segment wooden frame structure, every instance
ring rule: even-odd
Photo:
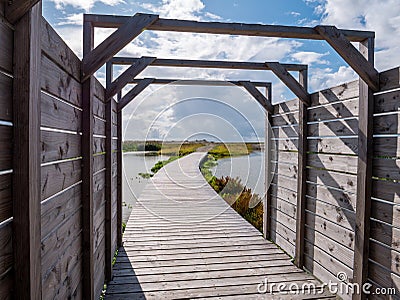
[[[372,112],[373,92],[379,90],[381,80],[371,57],[374,47],[374,33],[366,31],[341,30],[333,26],[302,27],[212,22],[201,22],[158,18],[158,15],[137,13],[133,16],[84,15],[84,45],[91,45],[90,50],[85,52],[82,64],[82,81],[87,80],[103,65],[112,59],[119,51],[140,34],[144,30],[223,34],[319,40],[326,40],[335,50],[353,69],[359,76],[361,81],[360,90],[360,114],[359,161],[358,173],[363,175],[358,176],[357,204],[358,205],[355,245],[354,270],[354,282],[361,284],[365,282],[368,274],[368,252],[369,230],[368,223],[370,212],[371,186],[370,182],[372,167],[368,163],[372,159],[370,146],[372,142]],[[305,166],[304,162],[306,149],[302,146],[306,145],[304,132],[306,128],[306,108],[310,100],[305,81],[308,72],[303,72],[300,76],[301,85],[294,79],[284,67],[278,63],[265,64],[284,82],[295,86],[292,90],[304,104],[300,107],[299,167],[300,173],[298,181],[298,209],[298,221],[296,264],[302,268],[303,238],[304,214],[302,213],[305,201]],[[94,27],[116,28],[118,29],[93,50]],[[129,67],[126,78],[134,77],[144,69],[144,65],[149,65],[156,62],[156,58],[141,58]],[[123,84],[117,82],[108,89],[107,97],[112,97]],[[361,42],[361,54],[350,42]],[[149,84],[150,78],[138,84],[141,89]],[[361,298],[361,295],[355,295],[354,298]]]
[[[114,56],[128,43],[145,30],[169,31],[305,39],[326,41],[359,74],[359,106],[356,217],[354,257],[354,283],[363,284],[368,280],[368,271],[371,204],[372,158],[374,92],[384,90],[387,85],[398,88],[398,69],[394,70],[395,76],[389,72],[380,75],[374,67],[374,32],[345,30],[330,26],[303,27],[213,22],[197,22],[182,20],[163,19],[151,14],[137,14],[133,16],[114,16],[84,15],[84,58],[81,66],[78,58],[65,68],[78,73],[73,80],[80,88],[78,98],[82,97],[82,152],[82,185],[83,271],[83,298],[94,299],[94,295],[93,224],[93,136],[94,124],[92,107],[96,82],[92,76],[106,62],[119,62]],[[41,42],[39,36],[42,30],[40,0],[14,0],[0,5],[5,12],[1,19],[7,23],[2,33],[14,46],[7,50],[11,64],[8,80],[12,83],[13,112],[11,120],[13,124],[13,152],[12,156],[13,182],[15,186],[12,190],[12,237],[14,261],[12,265],[16,285],[15,298],[37,299],[41,297],[42,260],[40,251],[41,245],[40,192],[37,183],[41,181],[40,159],[40,97],[41,63]],[[296,265],[302,266],[304,243],[305,166],[307,145],[307,106],[310,99],[307,90],[307,69],[298,69],[300,76],[299,81],[288,75],[289,68],[296,66],[274,63],[261,64],[245,62],[234,64],[237,69],[271,70],[281,79],[292,87],[302,103],[299,107],[298,186],[296,236]],[[128,62],[139,74],[145,65],[162,66],[177,64],[177,61],[149,58],[142,58],[133,60]],[[93,45],[95,27],[118,28],[115,32],[97,47]],[[179,66],[194,67],[201,64],[205,67],[233,68],[229,62],[206,62],[183,60]],[[109,126],[106,130],[107,140],[106,169],[110,170],[112,143]],[[163,81],[159,79],[134,79],[130,73],[128,80],[142,86]],[[110,174],[107,174],[106,211],[110,209]],[[117,90],[123,85],[120,81],[107,91],[107,96],[121,95]],[[106,217],[105,240],[110,241],[109,213]],[[251,90],[256,87],[243,80],[240,84]],[[105,263],[107,278],[111,276],[111,264]],[[110,121],[112,108],[107,106],[106,119]],[[118,183],[118,198],[121,202],[121,177]],[[110,247],[106,247],[108,261],[113,254]],[[117,123],[121,126],[122,116],[120,111],[117,116]],[[118,163],[122,161],[121,148],[119,144]],[[359,51],[353,46],[352,41],[360,44]],[[121,245],[121,232],[118,231],[118,244]],[[355,294],[353,298],[358,299],[366,296]],[[66,58],[60,53],[59,62]],[[21,189],[20,185],[25,185],[27,189]],[[118,136],[122,134],[119,125]],[[120,218],[117,226],[121,228]]]

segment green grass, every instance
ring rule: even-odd
[[[229,143],[227,144],[220,144],[216,146],[207,153],[211,154],[216,159],[234,156],[248,155],[249,154],[253,151],[252,145],[250,144],[238,143]]]
[[[202,143],[195,142],[192,142],[188,143],[164,143],[159,153],[163,155],[178,156],[184,156],[194,152],[200,147],[204,146],[206,144]]]

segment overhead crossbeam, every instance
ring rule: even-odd
[[[225,86],[234,85],[241,86],[246,88],[245,85],[249,86],[250,84],[255,90],[259,91],[256,86],[260,87],[264,87],[270,90],[271,88],[271,82],[261,82],[239,81],[226,81],[204,80],[185,80],[165,79],[145,78],[143,79],[135,79],[129,83],[136,84],[119,102],[117,106],[118,111],[122,110],[122,109],[141,93],[145,88],[151,84],[168,84],[172,83],[175,85],[196,85],[219,86]],[[254,97],[263,107],[271,113],[270,108],[271,110],[272,106],[270,99],[268,99],[260,93],[263,97]],[[254,95],[257,93],[253,91]],[[270,94],[268,97],[270,98]]]
[[[324,39],[314,28],[310,27],[285,26],[277,25],[250,24],[217,22],[203,22],[183,20],[156,18],[158,19],[147,26],[145,29],[159,31],[173,31],[199,33],[222,34],[257,36],[267,37],[290,38],[301,39],[322,40]],[[130,16],[98,15],[85,14],[85,20],[92,22],[94,27],[111,28],[117,28],[123,25],[129,20]],[[340,32],[349,40],[353,42],[360,42],[366,39],[374,36],[374,32],[353,30],[345,30],[341,29]],[[134,16],[155,16],[147,14],[138,14]]]
[[[373,64],[370,62],[355,48],[344,34],[334,26],[316,26],[315,29],[336,51],[353,69],[368,85],[375,92],[379,90],[379,72],[375,69]]]
[[[5,16],[8,21],[12,24],[16,23],[19,19],[23,16],[33,7],[40,1],[38,0],[15,0],[11,1],[4,1],[5,3]]]
[[[269,62],[265,63],[282,82],[299,98],[302,102],[308,106],[310,103],[310,95],[304,87],[292,76],[284,66],[277,62]]]
[[[249,81],[240,81],[239,83],[261,104],[270,114],[273,114],[274,109],[270,101],[258,90],[254,84]]]
[[[212,61],[208,60],[199,60],[177,59],[162,59],[156,58],[151,64],[151,66],[164,67],[180,67],[203,68],[233,69],[244,70],[271,70],[265,63],[261,62],[249,62],[227,61],[216,60]],[[119,57],[115,57],[111,59],[111,63],[117,65],[131,65],[137,62],[141,58]],[[301,71],[307,69],[307,65],[301,64],[281,64],[286,70],[291,71]]]
[[[86,80],[98,70],[102,66],[136,37],[147,27],[158,19],[157,15],[137,14],[126,19],[124,24],[122,25],[99,45],[94,49],[90,51],[87,55],[85,55],[82,61],[82,81]],[[89,23],[85,18],[84,23],[84,28]]]
[[[152,63],[153,63],[156,58],[154,57],[143,57],[138,59],[126,70],[107,87],[106,94],[106,100],[110,99],[111,98],[118,93],[132,80],[138,75],[148,66]]]

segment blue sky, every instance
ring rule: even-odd
[[[153,0],[149,1],[115,0],[43,0],[43,14],[80,58],[82,54],[82,13],[133,15],[137,12],[156,13],[162,17],[211,21],[223,21],[304,26],[314,26],[320,24],[331,24],[340,28],[370,30],[376,31],[376,66],[378,70],[384,70],[400,65],[400,46],[398,42],[400,37],[400,0],[283,0],[279,1],[257,0]],[[146,32],[121,51],[120,55],[138,57],[146,55],[166,58],[220,59],[243,61],[276,61],[292,63],[304,63],[309,65],[309,87],[311,92],[358,78],[355,74],[326,42],[297,40],[222,36],[198,34],[155,32]],[[152,67],[143,72],[139,77],[156,76],[160,78],[169,78],[272,81],[273,85],[273,101],[278,102],[293,98],[292,94],[273,74],[266,72],[219,70],[158,68]],[[96,31],[97,43],[106,38],[112,31],[103,29]],[[95,74],[104,83],[104,69]],[[128,117],[134,108],[128,107],[124,113]],[[256,127],[261,129],[264,125],[260,122]],[[123,69],[116,69],[117,75]]]

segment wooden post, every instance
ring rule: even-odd
[[[15,24],[14,41],[14,69],[13,92],[14,151],[13,174],[13,241],[15,285],[14,294],[15,299],[41,299],[41,195],[40,191],[41,175],[40,155],[41,151],[40,142],[40,113],[41,105],[40,98],[41,94],[40,87],[41,48],[40,39],[42,11],[41,1],[33,7]]]
[[[271,164],[271,144],[270,146],[272,135],[271,137],[272,131],[270,127],[272,119],[272,112],[267,111],[265,114],[266,117],[265,122],[265,140],[264,144],[265,160],[264,165],[265,163],[265,177],[264,181],[265,187],[265,194],[263,198],[264,199],[263,204],[263,235],[266,240],[271,238],[270,232],[271,234],[271,204],[270,181],[272,175]],[[272,86],[270,85],[266,90],[266,96],[272,106]]]
[[[361,79],[359,81],[359,112],[358,145],[358,161],[357,184],[356,216],[355,237],[354,260],[353,282],[359,284],[360,286],[366,282],[368,278],[369,239],[370,235],[371,196],[372,188],[372,168],[373,146],[373,119],[374,97],[373,92],[366,82]],[[374,39],[370,38],[360,43],[360,53],[374,66]],[[366,294],[354,294],[352,299],[366,299]]]
[[[297,209],[295,255],[295,264],[300,268],[302,268],[304,264],[304,243],[305,221],[306,192],[306,183],[307,175],[306,177],[307,154],[307,106],[305,102],[299,100],[299,126],[298,149],[298,169],[297,192]],[[299,71],[299,82],[306,92],[307,90],[307,70]]]
[[[112,278],[112,262],[115,249],[112,248],[112,190],[112,111],[112,102],[115,100],[111,98],[107,100],[106,107],[105,115],[106,123],[106,160],[105,164],[106,168],[105,199],[106,197],[105,210],[105,273],[106,281],[110,281]],[[106,87],[108,88],[112,81],[112,65],[109,61],[106,65]]]
[[[123,167],[122,162],[123,158],[122,151],[122,110],[118,110],[117,115],[117,135],[118,139],[117,158],[117,215],[117,243],[118,247],[122,247],[123,244],[122,241],[123,230],[122,225],[122,172],[123,174],[122,167]],[[121,91],[117,97],[119,102],[121,99]]]
[[[87,300],[93,300],[95,295],[94,290],[94,250],[93,217],[93,131],[94,123],[93,116],[94,77],[89,77],[89,79],[85,80],[82,85],[82,168],[82,203],[83,249],[83,263],[82,267],[83,279],[83,298]],[[94,32],[90,22],[85,22],[83,35],[84,48],[84,56],[88,53],[93,46]]]

